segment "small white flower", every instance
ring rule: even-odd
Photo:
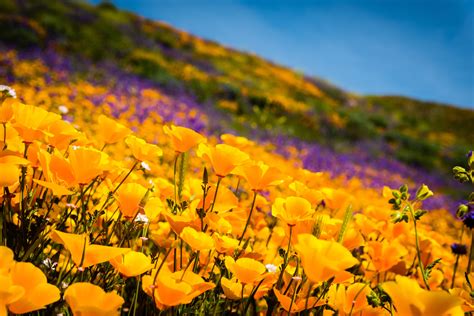
[[[64,105],[60,105],[59,107],[58,105],[58,110],[63,114],[67,114],[69,112],[68,108]]]
[[[149,171],[151,170],[150,165],[143,161],[141,163],[141,167],[146,170]]]
[[[55,270],[58,264],[57,262],[53,262],[50,258],[48,258],[42,261],[43,265],[44,265],[48,268],[52,270]]]
[[[61,286],[64,290],[65,289],[69,286],[69,284],[63,281],[62,283],[61,281]]]
[[[0,93],[5,93],[12,97],[12,98],[16,98],[16,91],[12,88],[8,86],[4,85],[0,85]]]
[[[149,223],[149,221],[148,217],[144,214],[138,214],[135,219],[135,222],[141,222],[147,224],[145,223]]]
[[[268,272],[272,273],[276,273],[277,269],[277,268],[278,267],[273,264],[266,264],[265,266]]]

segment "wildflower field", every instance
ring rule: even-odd
[[[0,314],[63,315],[410,315],[464,315],[474,312],[472,259],[474,250],[474,169],[472,111],[426,104],[425,112],[415,113],[404,105],[418,101],[384,97],[359,98],[250,54],[238,52],[105,5],[96,7],[72,1],[44,4],[33,1],[1,1],[0,25]],[[75,23],[92,22],[121,32],[107,32],[112,42],[103,43],[99,34],[75,33]],[[415,124],[425,119],[433,124],[430,130]]]

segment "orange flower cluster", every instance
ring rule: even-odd
[[[129,312],[142,315],[165,310],[175,314],[200,313],[293,313],[304,312],[326,315],[459,315],[473,311],[471,273],[465,275],[469,258],[451,252],[450,245],[454,242],[468,243],[466,234],[459,235],[461,225],[442,210],[424,214],[420,209],[422,201],[434,193],[423,186],[412,200],[405,189],[379,191],[361,186],[360,181],[335,178],[299,168],[296,162],[271,153],[268,146],[230,135],[223,135],[220,142],[186,127],[144,122],[135,134],[124,118],[114,119],[102,114],[92,123],[77,115],[75,124],[63,121],[60,115],[7,97],[0,105],[0,124],[4,127],[0,139],[0,181],[1,223],[0,249],[0,315],[26,313],[41,310],[47,314],[68,312],[77,315],[107,315]],[[156,133],[156,140],[144,140],[145,131]],[[387,195],[398,210],[391,210]]]

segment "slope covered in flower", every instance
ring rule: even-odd
[[[446,174],[452,165],[462,163],[460,157],[468,151],[474,137],[474,111],[397,97],[360,97],[333,86],[322,80],[309,77],[251,54],[237,51],[178,30],[164,23],[148,20],[130,13],[118,10],[110,4],[102,4],[96,7],[79,1],[25,1],[1,0],[0,5],[0,41],[4,44],[23,48],[40,47],[51,47],[72,56],[82,56],[95,61],[115,62],[123,70],[145,77],[173,91],[186,91],[195,96],[198,101],[223,111],[234,128],[248,136],[249,127],[257,127],[273,134],[295,136],[301,139],[317,142],[338,152],[351,153],[362,144],[370,144],[370,155],[389,157],[429,170]]]
[[[472,297],[472,240],[474,194],[456,210],[462,222],[451,215],[456,208],[451,199],[438,190],[448,184],[453,191],[459,188],[436,174],[414,168],[384,154],[420,146],[420,133],[410,129],[406,118],[423,119],[407,110],[398,111],[399,102],[415,101],[394,98],[350,96],[322,82],[307,78],[255,56],[237,52],[104,5],[98,8],[75,2],[2,1],[0,39],[0,77],[5,79],[0,98],[0,314],[14,313],[115,315],[264,314],[300,313],[306,315],[459,315],[474,311]],[[444,115],[445,107],[426,105],[426,109],[440,109],[428,122],[445,122],[422,135],[428,142],[443,140],[443,150],[454,156],[453,148],[470,139],[470,130],[463,133],[446,125],[468,122],[470,111]],[[373,109],[368,118],[380,133],[404,132],[407,137],[384,142],[359,129],[368,117],[358,118],[366,107]],[[474,183],[474,157],[470,151],[467,168],[455,167],[456,180]],[[435,167],[447,162],[431,151]],[[360,141],[341,151],[336,147],[347,145],[347,139]],[[332,124],[342,131],[339,135],[330,132]],[[355,115],[356,125],[343,115]]]

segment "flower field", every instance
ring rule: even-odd
[[[175,53],[173,44],[163,48],[167,58],[137,50],[130,52],[136,62],[126,65],[141,68],[144,60],[158,64],[174,77],[151,77],[106,58],[93,62],[91,56],[74,58],[56,47],[24,49],[5,43],[0,46],[0,96],[0,316],[12,314],[51,315],[379,315],[463,315],[474,312],[472,261],[474,249],[474,193],[465,195],[462,204],[455,202],[459,195],[447,191],[469,192],[474,182],[474,155],[457,157],[465,167],[454,167],[455,180],[380,153],[393,151],[401,142],[374,143],[365,138],[347,152],[307,138],[290,122],[315,113],[311,102],[320,102],[326,116],[315,116],[334,127],[349,129],[351,114],[340,115],[334,96],[287,69],[271,66],[254,56],[257,64],[248,80],[223,60],[228,57],[238,63],[243,55],[182,33],[179,41],[188,43],[215,62],[212,66]],[[255,94],[268,96],[279,108],[268,112],[265,107],[253,106],[251,117],[243,104],[221,95],[212,102],[201,95],[205,92],[213,96],[223,92],[208,87],[215,81],[232,85],[249,100]],[[425,158],[441,168],[465,142],[438,130],[431,132],[432,139],[443,144],[443,158]],[[44,34],[29,20],[25,21],[37,34]],[[143,32],[155,26],[143,21]],[[326,136],[323,127],[315,139]],[[291,94],[299,88],[300,99]]]

